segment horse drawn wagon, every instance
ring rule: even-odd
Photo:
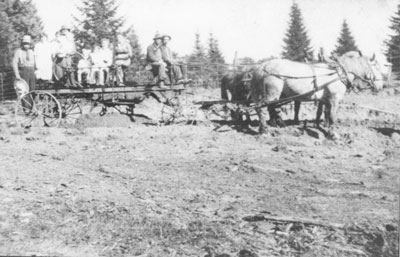
[[[75,60],[72,67],[64,67],[66,79],[58,78],[53,82],[45,81],[38,81],[35,91],[27,92],[27,91],[19,95],[15,110],[15,117],[17,124],[23,127],[40,126],[56,127],[63,123],[74,123],[82,114],[82,103],[88,101],[92,104],[92,108],[100,104],[102,108],[100,115],[104,115],[108,108],[114,108],[120,112],[128,115],[133,119],[134,110],[135,106],[145,99],[151,97],[163,104],[161,112],[161,122],[166,123],[171,123],[178,120],[188,120],[192,117],[183,111],[183,92],[187,89],[188,83],[178,83],[171,82],[161,89],[155,82],[150,79],[138,81],[125,82],[123,85],[115,83],[115,69],[110,68],[110,75],[104,86],[85,86],[81,84],[77,84],[78,87],[66,87],[66,81],[69,76],[76,76],[79,69],[76,64],[76,60],[79,59],[79,53],[71,59]]]

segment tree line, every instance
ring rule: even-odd
[[[126,26],[126,21],[124,17],[119,17],[117,13],[119,6],[115,0],[83,0],[77,8],[80,15],[75,16],[73,30],[78,49],[86,47],[93,48],[94,44],[99,44],[102,38],[109,38],[112,42],[116,32],[121,33],[129,40],[133,50],[132,64],[141,64],[143,60],[143,53],[133,26],[123,30]],[[0,0],[0,67],[8,66],[14,51],[20,44],[20,40],[24,34],[30,34],[36,43],[45,34],[42,21],[38,15],[36,7],[31,0]],[[296,61],[313,60],[314,52],[303,19],[301,11],[297,3],[293,3],[290,10],[290,18],[283,42],[283,49],[281,57]],[[202,46],[199,33],[195,33],[194,48],[191,54],[185,57],[189,63],[210,64],[225,64],[225,59],[219,46],[219,41],[213,34],[209,35],[207,47]],[[392,33],[385,42],[387,49],[385,53],[389,62],[393,63],[393,71],[400,71],[400,2],[397,11],[390,19],[391,23],[390,28]],[[348,51],[359,51],[357,45],[346,20],[344,20],[333,52],[340,55]],[[240,63],[251,64],[256,63],[251,57],[240,58]]]

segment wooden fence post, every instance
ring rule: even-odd
[[[391,85],[391,81],[392,69],[392,65],[390,64],[388,64],[384,66],[388,67],[387,82],[387,86]]]
[[[4,75],[2,71],[0,74],[0,82],[1,98],[1,102],[3,103],[5,99],[4,92]]]

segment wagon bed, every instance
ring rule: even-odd
[[[185,84],[171,84],[162,89],[154,84],[141,85],[129,83],[123,86],[95,86],[79,88],[67,88],[44,82],[37,84],[37,89],[22,96],[18,99],[15,111],[15,116],[17,124],[23,127],[38,126],[43,126],[55,127],[62,123],[74,123],[82,114],[81,102],[85,99],[90,101],[92,105],[92,109],[99,104],[103,105],[100,115],[104,115],[109,107],[115,108],[120,112],[133,116],[135,106],[146,98],[151,97],[163,104],[161,122],[170,123],[182,116],[182,105],[181,96],[187,85]]]

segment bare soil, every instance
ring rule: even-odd
[[[83,116],[75,125],[56,128],[40,128],[22,129],[12,126],[11,107],[3,103],[0,113],[0,255],[105,256],[333,256],[396,256],[398,251],[400,144],[400,97],[395,89],[388,89],[376,95],[369,93],[347,95],[339,113],[338,139],[334,141],[326,138],[323,130],[315,129],[313,122],[316,107],[312,104],[303,104],[300,125],[290,125],[284,128],[268,128],[268,135],[257,135],[257,120],[247,130],[209,113],[204,114],[199,110],[197,122],[193,125],[177,124],[162,127],[157,124],[162,106],[153,100],[147,100],[136,109],[136,122],[132,122],[130,117],[112,112],[100,117],[95,109],[91,114],[85,106]],[[188,100],[218,99],[218,90],[203,89],[188,93]],[[289,105],[284,112],[289,125],[294,114]]]

